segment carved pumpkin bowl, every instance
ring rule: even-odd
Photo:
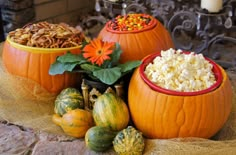
[[[144,72],[147,65],[148,64],[153,61],[156,56],[160,56],[160,52],[158,53],[151,54],[144,58],[142,63],[139,68],[136,69],[131,78],[128,91],[128,102],[133,123],[147,138],[158,138],[162,139],[167,138],[190,137],[210,138],[214,135],[221,129],[228,118],[231,110],[232,104],[233,94],[230,81],[225,70],[208,58],[204,57],[213,66],[212,70],[214,74],[216,82],[208,88],[199,91],[191,92],[183,92],[166,89],[155,84],[149,80]],[[187,55],[189,52],[185,52]]]
[[[109,21],[106,24],[103,28],[99,33],[98,37],[105,41],[118,42],[121,46],[122,52],[120,60],[123,63],[132,60],[140,60],[149,54],[154,53],[161,50],[166,50],[170,48],[174,48],[174,44],[171,37],[169,32],[162,24],[162,23],[152,16],[146,14],[136,13],[129,14],[122,16],[120,15]]]
[[[48,91],[52,93],[59,93],[63,89],[69,87],[75,86],[80,78],[75,74],[67,73],[59,75],[49,75],[49,69],[51,64],[54,63],[57,57],[64,54],[69,51],[73,53],[81,53],[81,47],[79,46],[67,48],[44,48],[32,47],[20,44],[12,41],[8,36],[4,44],[2,57],[4,65],[7,71],[12,74],[30,79],[35,81]]]

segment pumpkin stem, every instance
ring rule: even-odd
[[[55,114],[52,116],[52,120],[56,125],[61,126],[62,117],[57,114]]]

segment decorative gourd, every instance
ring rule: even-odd
[[[80,90],[78,90],[74,88],[67,88],[63,90],[62,90],[58,96],[57,97],[55,101],[55,105],[54,110],[55,113],[61,116],[67,112],[68,111],[79,108],[84,108],[83,99],[83,97],[79,91]]]
[[[59,93],[63,89],[69,87],[74,87],[81,79],[80,75],[73,73],[67,73],[59,75],[54,75],[56,76],[49,75],[49,69],[52,63],[54,63],[57,57],[64,54],[68,51],[75,53],[81,53],[80,47],[64,48],[60,49],[60,48],[51,49],[47,48],[42,48],[30,47],[22,45],[15,43],[8,38],[7,39],[4,44],[2,57],[4,65],[9,73],[19,76],[23,77],[28,78],[35,81],[48,91],[52,93]]]
[[[164,138],[187,137],[194,137],[209,138],[211,137],[222,128],[228,117],[230,113],[232,105],[232,99],[233,95],[231,85],[228,77],[225,71],[221,68],[223,79],[221,85],[216,89],[210,92],[204,94],[193,96],[185,96],[169,95],[152,90],[143,80],[140,76],[140,67],[135,70],[132,76],[129,84],[128,93],[128,100],[131,117],[136,128],[143,133],[144,136],[150,138]]]
[[[59,125],[67,135],[78,138],[83,138],[85,135],[88,129],[95,125],[94,124],[94,123],[92,115],[89,111],[81,109],[76,109],[68,112],[61,117],[59,115],[55,114],[53,115],[52,120],[55,124]]]
[[[127,127],[127,128],[120,131],[116,136],[113,141],[114,150],[115,150],[117,154],[122,155],[142,155],[143,151],[145,146],[144,139],[141,132],[137,131],[134,127],[130,126]]]
[[[141,17],[145,17],[145,19],[147,15],[151,20],[149,24],[146,28],[138,30],[132,30],[126,31],[114,30],[112,24],[113,20],[108,21],[104,27],[99,33],[98,37],[103,39],[104,41],[117,42],[121,45],[121,48],[123,52],[121,55],[120,61],[122,62],[126,62],[132,60],[140,60],[149,54],[159,51],[164,50],[171,48],[175,47],[174,46],[172,39],[169,33],[165,27],[158,20],[153,17],[146,14],[134,14],[137,18]],[[119,16],[115,18],[119,18],[121,16]]]
[[[99,126],[106,127],[114,131],[119,131],[127,127],[129,120],[130,117],[129,114],[128,108],[126,104],[121,98],[116,95],[112,93],[105,93],[100,96],[97,99],[94,104],[93,111],[93,117],[96,125]]]
[[[117,133],[117,132],[112,131],[106,127],[94,126],[87,131],[85,135],[85,140],[86,146],[90,149],[94,151],[99,152],[105,151],[112,147],[112,142]]]

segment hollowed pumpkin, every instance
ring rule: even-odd
[[[121,46],[121,48],[123,52],[121,55],[120,62],[124,62],[132,60],[140,60],[149,54],[153,53],[157,51],[166,50],[170,48],[173,48],[174,46],[172,39],[169,33],[165,27],[158,20],[151,16],[150,15],[151,20],[150,24],[146,27],[143,29],[137,30],[121,31],[112,29],[111,24],[112,20],[108,21],[104,27],[100,32],[98,36],[98,37],[103,39],[105,41],[114,42],[118,42]],[[137,14],[136,16],[138,17],[147,16],[146,14]]]
[[[49,69],[51,64],[55,62],[57,56],[62,55],[69,51],[73,53],[81,53],[80,47],[62,48],[48,49],[50,48],[40,48],[30,47],[22,45],[15,43],[8,38],[7,39],[4,44],[2,57],[4,65],[9,73],[19,76],[25,77],[33,80],[40,84],[43,87],[50,92],[55,93],[59,93],[63,89],[69,87],[74,87],[80,78],[79,74],[66,73],[61,75],[57,75],[53,76],[49,75]]]
[[[220,69],[223,76],[223,80],[220,86],[214,90],[210,92],[204,94],[191,96],[186,96],[170,95],[163,93],[155,91],[148,86],[143,80],[140,75],[140,70],[141,69],[137,68],[132,76],[129,86],[128,95],[128,102],[130,110],[131,117],[137,129],[141,131],[143,135],[149,138],[165,138],[188,137],[193,137],[210,138],[215,134],[221,129],[228,118],[231,110],[232,104],[232,98],[233,96],[231,84],[227,75],[225,71],[221,67]]]

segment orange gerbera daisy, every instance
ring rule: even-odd
[[[113,52],[113,50],[115,43],[113,42],[111,43],[107,42],[103,42],[101,39],[95,38],[88,44],[83,48],[83,57],[87,59],[94,64],[98,64],[96,65],[101,66],[105,60],[106,60],[110,59],[109,55]]]

